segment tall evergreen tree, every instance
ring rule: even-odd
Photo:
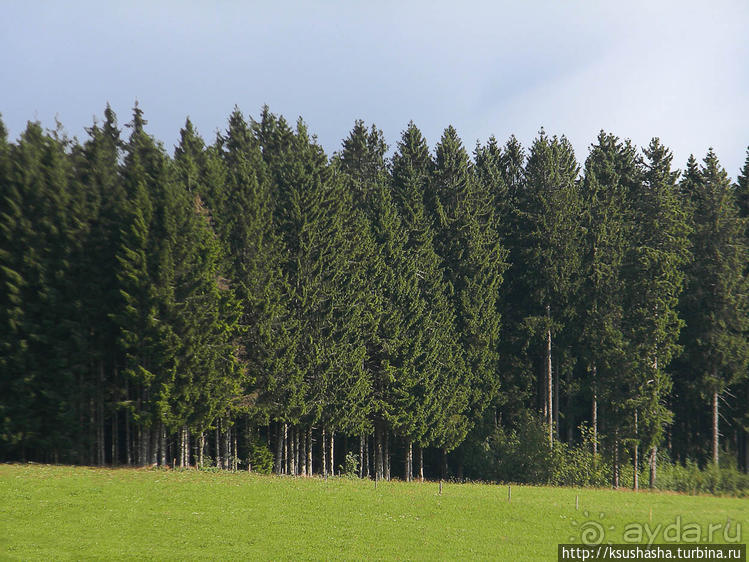
[[[635,437],[635,453],[641,441],[649,453],[651,488],[655,483],[655,477],[657,448],[663,438],[665,427],[673,417],[666,404],[672,383],[667,368],[673,356],[679,352],[678,337],[683,322],[678,317],[677,305],[683,286],[683,269],[688,257],[688,227],[687,216],[680,203],[677,184],[678,172],[671,171],[672,153],[655,138],[644,152],[646,160],[643,178],[632,195],[633,215],[633,238],[629,245],[625,277],[627,284],[625,323],[631,377],[631,406],[638,417],[638,425]]]
[[[626,357],[626,340],[623,328],[624,308],[623,267],[632,224],[628,200],[639,174],[636,151],[628,142],[622,142],[613,135],[601,132],[586,161],[583,185],[583,223],[585,234],[583,257],[583,284],[581,291],[585,298],[579,301],[581,324],[581,358],[589,371],[592,391],[592,405],[593,453],[597,454],[601,421],[608,427],[614,462],[613,485],[618,486],[619,451],[622,419],[628,420],[625,405],[628,395],[625,361]],[[605,418],[599,415],[602,405],[606,405]]]
[[[696,179],[687,171],[685,190],[690,195],[693,209],[693,232],[691,236],[693,259],[687,273],[687,289],[682,300],[681,312],[686,324],[682,338],[684,349],[684,369],[688,370],[688,379],[699,380],[700,394],[711,404],[712,430],[711,456],[714,463],[719,462],[719,405],[722,394],[745,377],[749,351],[745,335],[748,326],[747,291],[745,270],[747,255],[744,221],[740,218],[734,192],[725,171],[720,165],[714,152],[710,149]]]
[[[581,261],[579,216],[581,208],[577,180],[579,169],[571,146],[565,138],[549,138],[543,131],[532,145],[525,172],[526,188],[517,194],[516,214],[519,227],[515,257],[517,270],[514,280],[522,285],[521,291],[526,297],[526,308],[523,322],[533,330],[535,339],[543,341],[543,345],[533,346],[542,350],[544,378],[543,391],[546,420],[550,445],[553,441],[555,403],[554,398],[552,340],[559,336],[561,341],[567,340],[567,344],[574,339],[568,336],[574,309],[579,267]]]
[[[471,426],[495,396],[499,386],[497,367],[497,353],[500,319],[496,302],[504,271],[506,252],[499,243],[493,211],[491,194],[481,183],[477,182],[467,154],[455,130],[448,126],[436,148],[430,195],[426,202],[435,226],[435,250],[443,260],[445,275],[456,311],[456,325],[465,360],[465,370],[456,377],[454,390],[445,389],[446,410],[439,444],[448,451],[460,444]]]

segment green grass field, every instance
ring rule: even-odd
[[[664,542],[663,530],[670,525],[670,539],[698,530],[705,536],[714,525],[713,542],[724,542],[725,523],[731,520],[726,539],[735,540],[738,525],[742,543],[749,537],[749,501],[742,499],[624,491],[513,486],[509,503],[507,486],[446,483],[440,496],[437,483],[378,483],[340,478],[330,480],[263,476],[244,473],[89,468],[35,465],[0,465],[0,559],[175,559],[443,559],[556,560],[557,543],[580,542],[582,532],[605,532],[605,541],[622,542],[627,527],[631,535],[659,530],[655,542]],[[579,498],[579,510],[575,509],[576,494]]]

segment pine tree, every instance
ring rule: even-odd
[[[477,182],[467,154],[455,130],[448,126],[436,148],[430,195],[426,201],[435,229],[435,250],[443,260],[445,276],[456,311],[456,326],[465,362],[464,371],[451,379],[453,387],[446,385],[439,390],[444,391],[445,411],[438,441],[446,452],[461,444],[467,432],[496,394],[499,384],[497,370],[497,352],[500,321],[496,301],[505,268],[506,251],[499,244],[493,212],[491,194],[481,183]]]
[[[121,229],[117,258],[120,264],[118,279],[123,306],[115,318],[120,330],[119,343],[126,359],[123,371],[129,388],[126,403],[137,429],[137,462],[141,465],[157,462],[159,426],[166,421],[165,403],[172,388],[176,366],[176,357],[179,341],[169,317],[174,304],[174,284],[176,232],[174,185],[169,161],[163,149],[145,132],[142,111],[136,104],[130,125],[132,132],[126,147],[122,174],[127,195],[126,216]]]
[[[448,298],[448,287],[444,279],[442,260],[434,250],[434,231],[425,206],[433,165],[425,139],[417,127],[411,122],[403,133],[392,161],[393,199],[405,233],[406,251],[411,257],[411,267],[415,267],[419,286],[417,313],[412,325],[417,332],[412,340],[415,368],[404,380],[403,387],[411,387],[410,395],[404,393],[400,399],[405,409],[411,407],[410,415],[395,425],[408,442],[406,467],[407,479],[413,474],[413,444],[417,444],[419,452],[426,446],[437,443],[442,415],[442,407],[440,393],[444,381],[448,381],[463,370],[463,353],[455,331],[455,311],[453,302]],[[419,477],[423,479],[423,464],[419,464]]]
[[[635,453],[640,442],[649,453],[650,473],[650,486],[654,487],[657,449],[663,438],[665,426],[671,422],[673,416],[666,405],[671,386],[671,378],[667,369],[672,357],[679,353],[678,336],[683,323],[678,316],[677,305],[683,286],[683,270],[688,258],[688,229],[687,216],[680,204],[677,183],[678,172],[671,172],[672,154],[655,138],[644,152],[647,159],[642,182],[632,194],[634,228],[632,240],[629,245],[625,278],[627,284],[625,326],[631,374],[631,406],[638,416],[638,428],[635,437]]]
[[[203,203],[200,193],[219,186],[205,187],[207,159],[203,142],[188,119],[181,133],[181,141],[175,152],[175,163],[178,189],[175,193],[179,242],[175,249],[175,298],[172,321],[180,341],[175,384],[168,401],[171,430],[191,431],[201,435],[221,416],[225,415],[241,393],[244,373],[237,358],[249,355],[241,354],[237,350],[240,337],[239,324],[242,308],[225,275],[226,264],[221,243],[213,227],[211,212]]]
[[[688,370],[687,378],[699,382],[699,390],[703,398],[712,404],[712,461],[717,465],[719,458],[719,402],[722,394],[745,377],[749,351],[745,335],[747,328],[747,293],[745,269],[747,248],[744,236],[745,224],[740,217],[733,190],[725,171],[720,165],[714,152],[710,149],[696,179],[688,170],[682,189],[691,196],[694,226],[691,237],[693,260],[687,272],[687,289],[682,300],[681,313],[686,323],[682,338],[684,349],[684,368]]]
[[[543,340],[543,344],[533,346],[542,350],[544,374],[544,409],[550,446],[553,442],[555,405],[553,394],[552,339],[568,343],[574,339],[568,335],[572,323],[581,257],[581,247],[579,219],[581,205],[577,182],[579,169],[571,146],[565,138],[548,138],[543,131],[532,145],[525,172],[526,186],[517,196],[516,219],[520,227],[515,248],[515,281],[521,284],[520,292],[526,296],[523,323],[533,330],[534,338]]]
[[[51,134],[45,134],[38,123],[29,123],[18,143],[9,150],[3,141],[5,176],[2,189],[4,204],[0,218],[2,242],[0,256],[3,277],[7,284],[3,293],[4,319],[0,334],[2,346],[9,354],[3,359],[4,375],[4,439],[21,459],[30,458],[49,461],[72,460],[74,447],[70,439],[76,428],[74,407],[78,353],[77,342],[67,337],[75,325],[79,303],[71,265],[80,239],[81,211],[69,155],[72,143],[61,134],[60,128]]]
[[[622,420],[629,420],[625,406],[628,395],[625,360],[627,343],[623,329],[624,307],[623,268],[626,250],[631,238],[631,220],[628,199],[639,176],[637,154],[629,142],[623,143],[615,136],[601,132],[586,161],[583,185],[583,224],[585,231],[582,268],[584,281],[580,292],[586,297],[579,302],[581,323],[580,356],[589,370],[592,393],[592,406],[593,452],[597,455],[601,420],[608,427],[614,461],[614,486],[618,486],[619,452]],[[605,417],[598,416],[602,405],[606,405]]]

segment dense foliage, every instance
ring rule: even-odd
[[[493,137],[469,154],[454,128],[448,126],[432,153],[416,125],[410,122],[390,157],[382,131],[359,120],[336,154],[328,157],[300,118],[294,126],[264,107],[257,121],[234,111],[225,130],[207,145],[188,119],[172,156],[148,133],[143,113],[136,103],[126,140],[109,106],[83,143],[33,123],[13,142],[0,124],[0,455],[2,459],[90,464],[195,465],[288,474],[337,473],[379,478],[432,476],[637,487],[640,472],[672,488],[699,465],[725,463],[746,470],[749,464],[747,236],[749,157],[734,186],[711,150],[701,166],[691,157],[683,174],[672,168],[672,154],[655,138],[644,150],[602,131],[581,165],[567,139],[541,132],[527,150],[512,136],[503,147]]]

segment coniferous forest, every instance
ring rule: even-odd
[[[382,131],[358,120],[335,154],[326,154],[301,118],[294,124],[264,108],[255,120],[235,109],[216,138],[203,139],[188,119],[172,154],[151,134],[138,104],[123,127],[109,106],[82,142],[32,122],[14,143],[0,123],[0,460],[109,465],[168,465],[295,474],[352,475],[381,479],[448,478],[652,487],[676,470],[749,469],[749,312],[748,273],[749,157],[733,184],[712,149],[700,160],[691,156],[682,169],[656,137],[643,148],[602,131],[584,156],[575,154],[568,139],[541,132],[528,147],[513,137],[466,146],[451,126],[432,148],[414,123],[408,123],[395,147],[387,147]]]

